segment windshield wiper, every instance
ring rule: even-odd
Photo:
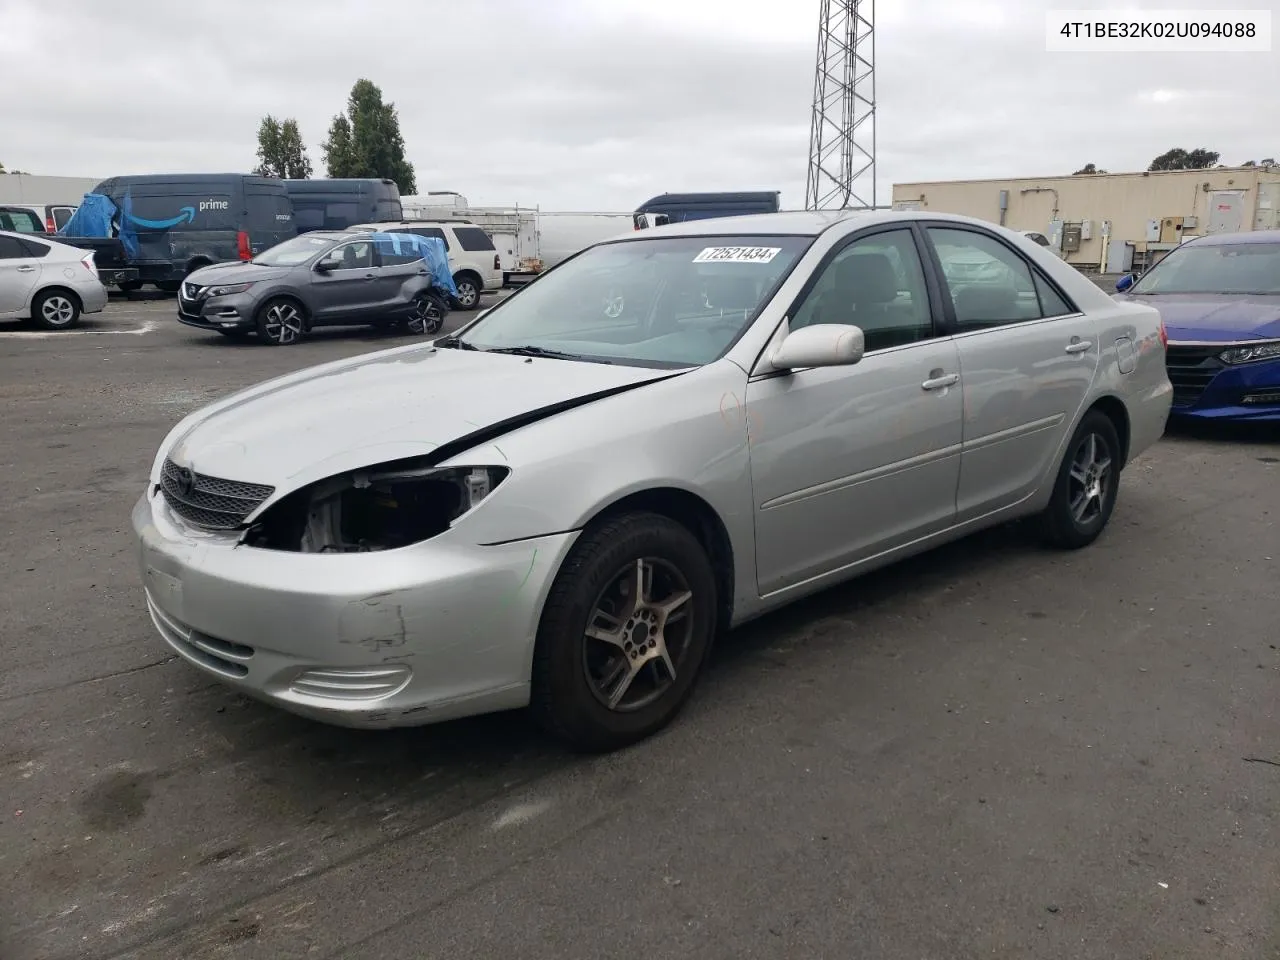
[[[481,350],[472,344],[461,340],[456,336],[448,336],[433,342],[433,346],[466,350]]]
[[[487,348],[486,352],[521,356],[559,359],[611,364],[613,361],[588,357],[572,353],[552,350],[532,345],[522,345],[509,347]]]

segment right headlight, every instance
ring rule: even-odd
[[[1223,351],[1218,356],[1223,362],[1231,365],[1267,360],[1280,359],[1280,341],[1274,341],[1250,345],[1233,347]]]
[[[316,482],[281,499],[269,508],[244,536],[245,545],[295,552],[314,553],[372,552],[408,546],[437,536],[485,500],[511,472],[506,466],[420,467],[390,465],[357,470]]]

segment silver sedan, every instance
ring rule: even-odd
[[[545,727],[584,749],[612,749],[662,729],[689,698],[715,635],[791,601],[992,524],[1034,516],[1047,543],[1071,550],[1094,542],[1113,514],[1121,468],[1161,437],[1171,402],[1161,321],[1153,308],[1115,301],[1029,238],[973,219],[915,213],[765,215],[676,225],[591,246],[447,338],[326,364],[262,384],[214,403],[181,421],[163,442],[133,516],[149,610],[162,639],[193,665],[251,696],[318,719],[364,728],[419,724],[526,705]],[[621,311],[602,311],[593,292],[606,282],[623,292]]]

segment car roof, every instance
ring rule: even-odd
[[[405,220],[360,224],[348,228],[348,230],[371,232],[390,232],[392,228],[418,225],[422,224],[441,225],[453,225],[474,226],[473,221],[458,219],[403,219]]]
[[[1251,244],[1256,243],[1280,243],[1280,230],[1260,230],[1244,232],[1207,235],[1187,241],[1187,244],[1194,244],[1198,246]]]
[[[678,236],[765,236],[770,235],[815,237],[838,224],[855,222],[860,226],[897,222],[905,223],[917,220],[942,221],[976,225],[986,228],[997,227],[989,221],[967,216],[927,211],[900,211],[885,209],[843,209],[814,211],[792,211],[692,220],[636,231],[633,236],[637,239]]]

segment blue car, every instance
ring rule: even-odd
[[[1145,302],[1159,309],[1168,335],[1166,360],[1169,379],[1175,389],[1171,417],[1245,421],[1280,420],[1280,230],[1204,236],[1179,246],[1139,279],[1126,275],[1117,283],[1117,299]]]

